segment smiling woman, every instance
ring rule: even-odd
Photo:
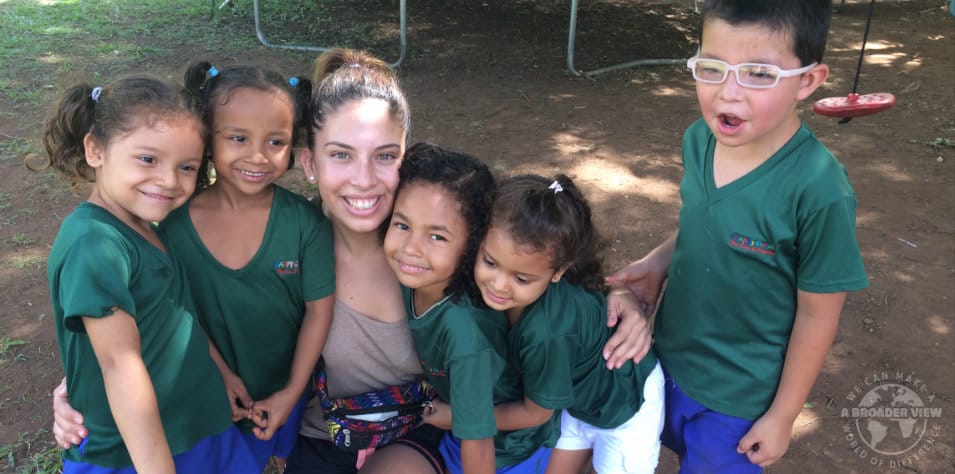
[[[300,157],[309,182],[318,185],[322,208],[331,220],[334,229],[336,268],[336,301],[333,321],[323,355],[327,385],[322,392],[333,399],[361,400],[364,395],[420,383],[423,378],[403,308],[398,282],[387,263],[379,230],[391,213],[410,122],[410,108],[394,72],[378,59],[356,51],[335,49],[326,51],[317,61],[315,73],[316,88],[311,103],[308,134],[309,144]],[[330,427],[317,396],[308,405],[297,444],[286,465],[285,474],[321,472],[351,474],[361,469],[361,473],[444,472],[438,445],[443,432],[429,425],[420,425],[389,444],[353,447],[339,445],[329,435]]]

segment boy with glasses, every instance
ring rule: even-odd
[[[710,0],[703,7],[699,53],[687,62],[695,82],[702,118],[688,128],[683,141],[684,176],[680,188],[682,202],[678,232],[644,257],[610,276],[607,282],[627,284],[651,313],[665,279],[669,277],[655,325],[655,349],[666,373],[666,423],[662,439],[681,458],[681,472],[756,472],[779,459],[788,448],[792,427],[820,370],[835,334],[846,293],[868,286],[855,234],[856,199],[844,168],[800,120],[796,107],[826,80],[829,68],[821,63],[831,14],[829,0]]]

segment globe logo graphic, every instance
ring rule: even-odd
[[[927,419],[917,415],[918,410],[925,408],[922,399],[911,389],[900,384],[888,383],[873,388],[860,400],[858,414],[855,420],[857,430],[863,442],[874,451],[886,455],[896,455],[904,453],[916,446],[925,434],[927,426]]]

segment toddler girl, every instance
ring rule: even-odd
[[[607,371],[601,352],[612,331],[601,324],[608,311],[603,292],[599,243],[587,202],[571,180],[562,174],[552,181],[539,176],[527,175],[506,179],[494,195],[490,228],[482,243],[474,269],[475,280],[487,306],[505,312],[510,325],[508,336],[508,360],[522,372],[524,400],[495,407],[499,426],[513,428],[536,426],[562,408],[560,434],[547,473],[578,473],[592,453],[594,467],[599,473],[652,472],[657,464],[663,417],[663,376],[652,351],[637,364],[629,361],[617,370]]]

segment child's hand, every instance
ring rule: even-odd
[[[648,256],[640,260],[631,263],[605,278],[606,283],[611,286],[624,285],[635,295],[640,306],[640,310],[647,316],[652,316],[656,310],[656,306],[666,275],[665,271],[659,268],[650,256]],[[617,322],[615,315],[608,315],[608,326],[614,326]]]
[[[253,428],[253,434],[260,440],[270,440],[277,430],[286,423],[287,419],[302,394],[284,389],[275,393],[265,400],[253,402],[251,411],[252,415],[251,418],[256,427]]]
[[[230,404],[233,422],[252,417],[252,413],[253,399],[249,394],[245,385],[241,378],[229,370],[228,373],[222,374]]]
[[[55,440],[59,446],[65,449],[69,449],[73,445],[79,445],[88,434],[87,430],[83,427],[83,416],[78,412],[69,404],[66,386],[66,380],[64,376],[61,382],[53,391],[53,407],[54,417],[53,432]]]
[[[740,454],[746,454],[750,462],[765,468],[780,459],[786,452],[790,443],[793,423],[773,416],[769,411],[757,420],[749,431],[739,442],[737,450]]]
[[[430,424],[440,429],[447,430],[451,430],[452,415],[450,405],[439,400],[436,399],[432,401],[432,405],[430,408],[426,407],[424,413],[423,419],[424,423]]]
[[[652,330],[647,317],[641,310],[639,300],[627,289],[622,287],[611,290],[607,297],[608,324],[610,319],[619,319],[619,324],[614,332],[608,340],[603,350],[603,356],[606,361],[606,367],[611,370],[619,368],[631,358],[636,364],[645,356],[650,349],[652,342]]]

